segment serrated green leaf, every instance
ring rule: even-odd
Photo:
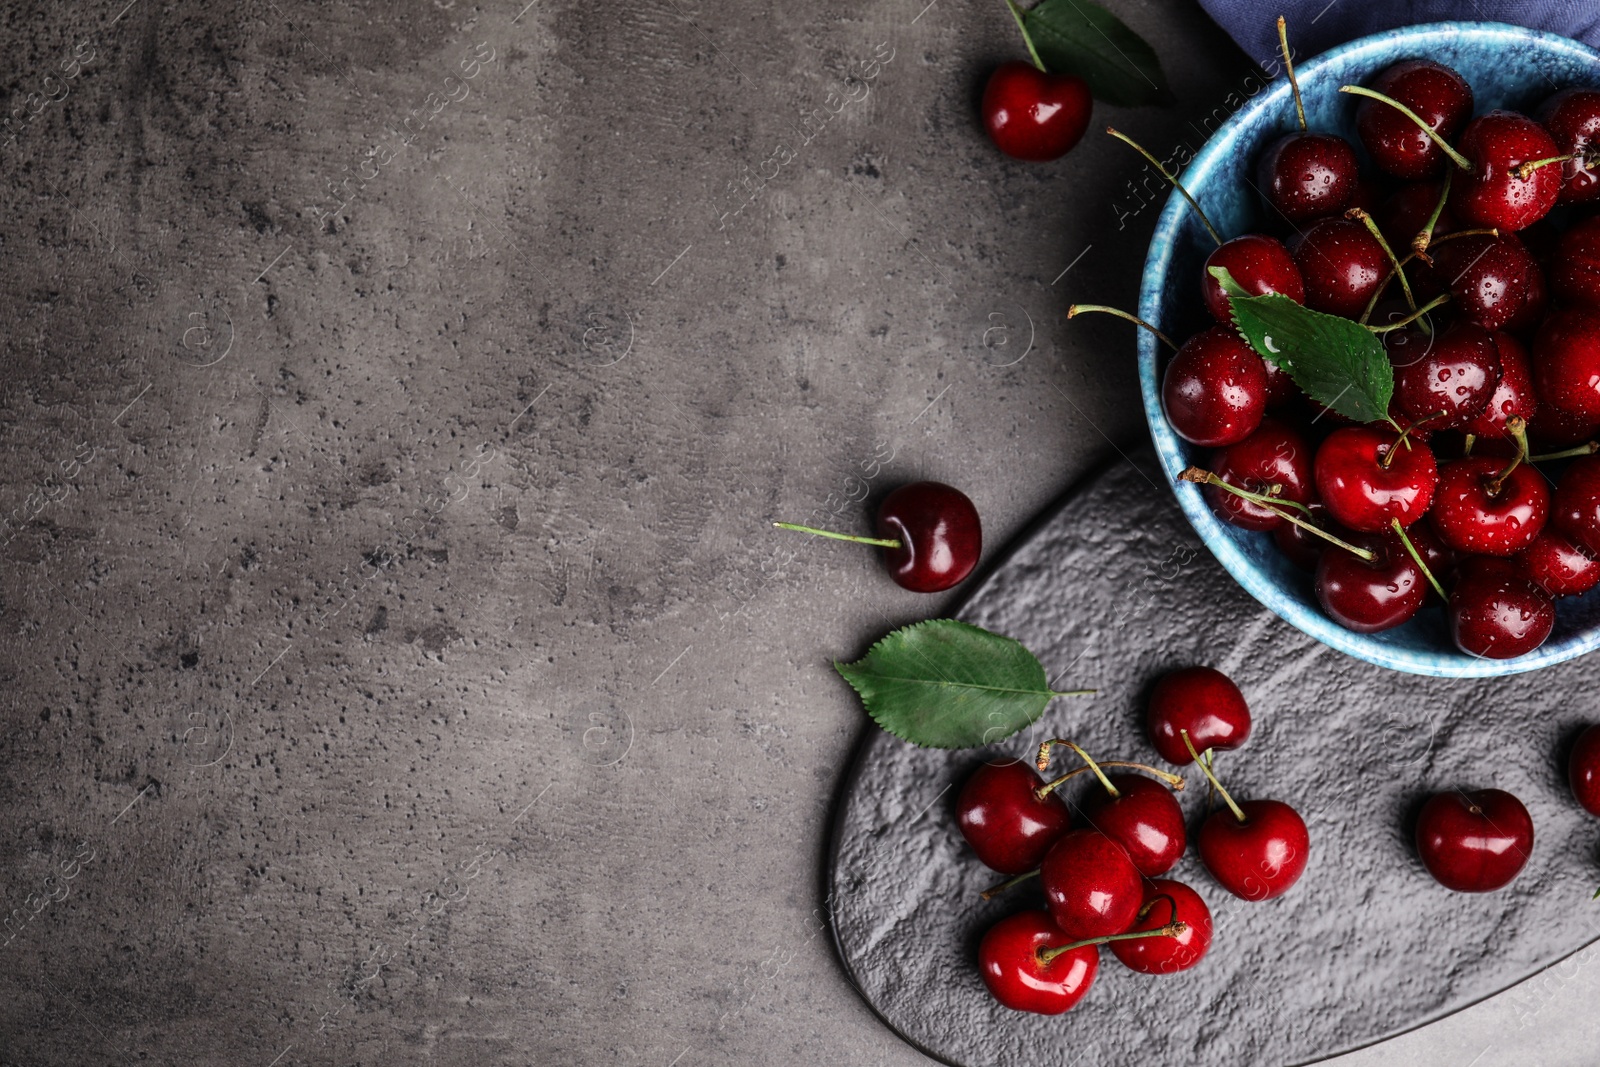
[[[1000,741],[1037,720],[1055,693],[1039,661],[1019,642],[965,623],[942,619],[922,622],[892,632],[876,643],[861,660],[851,664],[835,663],[835,668],[859,694],[870,716],[885,730],[918,746],[952,749],[976,747]]]
[[[1223,267],[1208,268],[1229,297],[1234,326],[1250,346],[1265,359],[1284,369],[1304,392],[1321,405],[1358,422],[1386,421],[1394,386],[1393,367],[1378,336],[1356,321],[1311,310],[1280,294],[1252,296]]]
[[[1172,102],[1172,95],[1155,50],[1111,12],[1089,0],[1044,0],[1022,14],[1023,27],[1040,59],[1051,73],[1072,73],[1084,78],[1095,98],[1120,107]]]

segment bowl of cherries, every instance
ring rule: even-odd
[[[1600,54],[1569,39],[1493,22],[1413,26],[1356,40],[1293,68],[1284,42],[1286,77],[1255,95],[1222,125],[1179,177],[1151,240],[1140,291],[1140,386],[1158,456],[1196,532],[1240,585],[1286,620],[1324,643],[1376,665],[1433,676],[1484,677],[1536,669],[1600,647],[1600,415]]]

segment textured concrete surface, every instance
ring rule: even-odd
[[[6,1064],[827,1063],[856,1067],[924,1062],[874,1017],[845,980],[821,921],[828,819],[863,717],[827,660],[942,604],[896,590],[863,551],[774,535],[773,517],[857,525],[885,486],[928,475],[971,488],[997,547],[1085,471],[1140,436],[1130,342],[1122,324],[1062,322],[1070,299],[1132,303],[1153,194],[1125,148],[1095,136],[1060,164],[1028,168],[995,158],[972,119],[982,75],[1019,46],[1001,6],[895,0],[848,4],[314,2],[19,2],[0,11],[5,77],[0,434],[4,728],[0,751],[0,873],[7,915],[0,978],[0,1060]],[[1247,62],[1186,2],[1115,3],[1164,56],[1181,103],[1171,111],[1101,112],[1162,151],[1199,140],[1246,84]],[[1597,1035],[1588,969],[1529,995],[1533,1024],[1478,1062],[1576,1063]],[[1504,998],[1356,1062],[1465,1063],[1518,1019]]]

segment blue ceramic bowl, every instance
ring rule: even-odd
[[[1279,553],[1268,535],[1241,530],[1218,521],[1195,485],[1176,482],[1185,467],[1204,463],[1206,453],[1175,436],[1161,409],[1159,344],[1147,331],[1139,330],[1139,359],[1142,396],[1157,452],[1186,516],[1218,560],[1248,592],[1295,626],[1333,648],[1378,665],[1412,673],[1450,677],[1486,677],[1524,672],[1566,660],[1600,646],[1600,590],[1557,602],[1557,624],[1549,640],[1535,653],[1509,660],[1480,659],[1458,652],[1449,636],[1445,614],[1436,599],[1406,626],[1365,636],[1342,628],[1323,613],[1313,595],[1310,577]],[[1336,90],[1343,84],[1363,84],[1393,61],[1420,56],[1455,67],[1473,87],[1477,112],[1506,107],[1529,113],[1557,88],[1600,86],[1600,53],[1567,38],[1499,23],[1451,22],[1408,27],[1355,40],[1296,66],[1310,129],[1338,131],[1361,150],[1354,129],[1355,101]],[[1181,175],[1187,187],[1225,237],[1249,233],[1258,225],[1262,204],[1252,187],[1255,161],[1266,144],[1297,126],[1288,82],[1280,78],[1265,86],[1252,77],[1224,106],[1238,109],[1222,123]],[[1211,321],[1199,297],[1202,264],[1215,245],[1189,207],[1175,191],[1168,199],[1151,242],[1142,279],[1139,315],[1174,337],[1188,336]]]

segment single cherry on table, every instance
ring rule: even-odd
[[[1600,815],[1600,725],[1590,725],[1579,735],[1570,754],[1568,762],[1568,781],[1575,798],[1585,810],[1594,815]]]
[[[1526,807],[1513,795],[1498,788],[1464,792],[1456,790],[1435,794],[1426,801],[1417,817],[1416,840],[1417,852],[1429,874],[1444,887],[1460,892],[1488,892],[1505,887],[1523,870],[1534,845],[1534,826]]]
[[[999,1003],[1015,1010],[1055,1016],[1079,1003],[1091,987],[1099,966],[1099,945],[1120,945],[1186,939],[1186,945],[1175,954],[1192,953],[1195,939],[1188,937],[1190,927],[1182,919],[1100,937],[1071,941],[1046,912],[1030,910],[1003,919],[985,934],[978,951],[980,972],[987,988]]]
[[[844,534],[791,523],[773,523],[774,527],[884,548],[884,561],[895,583],[914,592],[937,592],[949,589],[965,579],[976,566],[982,551],[981,523],[975,506],[965,494],[943,482],[925,481],[903,485],[889,494],[878,508],[875,538]]]
[[[1252,727],[1252,718],[1245,698],[1238,686],[1222,672],[1210,667],[1194,666],[1170,672],[1160,678],[1151,693],[1146,712],[1147,733],[1153,746],[1163,759],[1177,766],[1189,765],[1194,758],[1184,740],[1184,734],[1199,752],[1235,750],[1248,741]]]
[[[1299,880],[1309,859],[1310,839],[1304,820],[1289,804],[1275,800],[1250,800],[1236,803],[1207,764],[1199,759],[1191,740],[1183,736],[1193,758],[1227,806],[1211,814],[1202,824],[1198,836],[1198,850],[1203,863],[1225,890],[1247,901],[1264,901],[1284,894]]]
[[[1021,161],[1044,162],[1062,157],[1081,140],[1089,125],[1093,102],[1087,81],[1073,74],[1053,74],[1026,62],[1012,61],[1000,65],[988,78],[981,105],[983,125],[993,143],[1005,154]]]

